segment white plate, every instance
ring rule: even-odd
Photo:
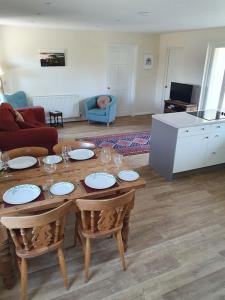
[[[100,172],[99,173],[95,173],[88,175],[85,179],[85,184],[90,187],[96,189],[105,189],[113,186],[116,182],[116,178],[112,175],[108,173]]]
[[[41,193],[41,189],[38,186],[30,184],[22,184],[24,185],[19,185],[11,188],[4,193],[3,197],[3,201],[9,204],[24,204],[32,201],[37,198],[40,194]]]
[[[118,177],[121,179],[125,181],[134,181],[138,179],[140,177],[138,173],[132,170],[124,170],[120,172],[119,171]]]
[[[68,153],[68,154],[72,159],[79,160],[84,160],[89,159],[95,155],[95,154],[92,150],[86,149],[75,149],[77,150],[73,150]]]
[[[48,155],[50,156],[45,156],[47,157],[43,158],[43,162],[46,164],[56,164],[62,161],[62,157],[58,155]]]
[[[74,189],[75,188],[73,184],[69,182],[61,182],[53,184],[50,188],[50,192],[54,195],[65,195],[71,193]]]
[[[29,156],[23,156],[19,157],[12,159],[8,161],[8,166],[12,169],[25,169],[33,166],[37,163],[37,159],[35,157]]]

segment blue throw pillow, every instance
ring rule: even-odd
[[[27,98],[26,94],[22,91],[19,91],[14,94],[10,95],[4,95],[4,102],[6,102],[10,104],[14,109],[21,108],[29,107]]]

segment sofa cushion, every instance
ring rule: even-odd
[[[9,104],[5,103],[4,103],[0,105],[0,131],[14,131],[19,129],[19,127],[15,120],[16,115],[14,110],[13,109]]]
[[[28,103],[26,94],[22,91],[19,91],[14,94],[10,95],[4,95],[4,98],[5,102],[9,103],[12,107],[16,109],[19,108],[28,107]]]
[[[96,109],[92,109],[88,111],[89,114],[93,114],[101,116],[105,116],[106,114],[106,110],[105,109],[95,108]]]
[[[105,109],[107,105],[108,104],[109,104],[111,100],[110,99],[108,96],[99,96],[97,99],[97,107],[101,109]]]

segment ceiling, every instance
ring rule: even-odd
[[[162,32],[186,30],[225,26],[225,0],[0,0],[0,24],[13,25],[22,25],[67,28],[122,31],[139,32]]]

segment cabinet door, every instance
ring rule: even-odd
[[[209,135],[205,134],[207,135],[199,135],[180,138],[177,139],[176,151],[175,152],[174,162],[173,173],[181,172],[184,171],[203,167],[207,165],[207,156],[208,150],[207,150],[209,138]]]
[[[208,150],[207,156],[208,154],[208,160],[207,158],[208,164],[206,165],[214,165],[218,164],[225,163],[225,131],[220,131],[222,132],[216,132],[211,134],[210,136]]]

